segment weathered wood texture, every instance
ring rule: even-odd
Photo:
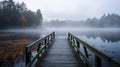
[[[116,62],[113,58],[108,55],[107,55],[104,53],[100,51],[94,47],[90,46],[91,45],[85,42],[79,38],[75,36],[70,33],[68,33],[68,39],[71,45],[76,52],[77,54],[78,52],[78,55],[82,57],[83,59],[84,57],[84,60],[89,67],[93,66],[97,67],[101,67],[102,65],[101,60],[107,61],[111,67],[120,67],[120,62]],[[88,60],[89,55],[88,54],[87,49],[92,52],[95,56],[95,65],[92,65]],[[85,55],[80,51],[80,46],[83,46],[84,47]]]
[[[41,38],[37,40],[25,47],[26,55],[26,65],[27,67],[31,67],[34,62],[35,61],[43,56],[43,55],[47,48],[50,44],[51,42],[52,44],[54,37],[55,39],[55,32],[52,32],[52,33],[48,35],[43,38]],[[37,48],[37,53],[33,58],[32,55],[32,50]]]
[[[77,58],[73,51],[74,50],[70,48],[72,47],[70,47],[66,38],[56,38],[54,43],[53,44],[50,49],[48,49],[46,54],[43,59],[42,59],[37,62],[35,67],[85,67],[83,63]]]

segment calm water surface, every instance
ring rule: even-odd
[[[69,32],[73,34],[84,41],[88,43],[92,46],[96,48],[106,54],[112,57],[113,57],[113,59],[119,62],[120,62],[120,29],[56,29],[58,30],[54,29],[47,29],[52,32],[53,31],[55,31],[57,36],[60,37],[67,37],[67,33]]]
[[[34,31],[36,30],[32,31],[34,32],[36,32],[42,34],[39,36],[38,34],[38,37],[44,37],[44,36],[49,34],[50,33],[54,31],[56,32],[56,37],[62,37],[67,38],[68,31],[69,32],[73,34],[84,41],[88,43],[92,46],[103,52],[108,55],[112,57],[117,61],[120,62],[120,30],[118,29],[88,29],[90,28],[86,29],[77,29],[79,28],[75,29],[71,28],[72,29],[60,28],[47,28],[49,29],[45,29],[41,31],[39,30]],[[26,62],[23,61],[21,61],[17,63],[13,66],[16,67],[21,67],[21,65],[24,67],[24,63]],[[93,58],[92,52],[89,60],[92,62],[94,61]],[[30,30],[31,33],[32,30]]]

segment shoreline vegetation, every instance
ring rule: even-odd
[[[66,28],[68,27],[67,31],[70,30],[71,30],[74,28],[81,28],[81,30],[85,30],[81,27],[88,28],[87,32],[90,28],[120,28],[120,15],[116,14],[104,14],[102,17],[98,18],[89,18],[83,21],[79,21],[65,20],[59,20],[59,19],[48,21],[47,20],[43,22],[42,24],[43,20],[42,14],[40,9],[36,9],[38,10],[35,12],[32,11],[27,8],[25,3],[24,2],[20,3],[16,3],[12,0],[1,0],[0,3],[0,67],[12,67],[14,66],[16,61],[20,61],[18,60],[21,59],[25,61],[25,47],[32,42],[40,38],[40,32],[43,30],[41,29],[45,30],[46,28],[54,30],[54,28],[61,33],[61,31],[65,30],[65,26]],[[120,39],[115,39],[119,36],[113,36],[113,34],[106,36],[107,39],[111,39],[112,37],[113,41]],[[88,33],[89,36],[93,35],[93,32],[91,35],[88,31],[89,35]],[[77,30],[77,29],[73,29],[75,30]],[[110,34],[109,31],[108,33]],[[43,29],[42,27],[43,25]],[[39,31],[38,29],[39,27]]]
[[[42,14],[40,9],[36,9],[38,10],[36,12],[29,10],[24,2],[20,3],[17,3],[12,0],[3,0],[1,1],[0,2],[0,29],[5,29],[14,28],[12,29],[16,28],[14,29],[19,28],[35,28],[40,26],[41,24],[43,19]]]
[[[19,39],[15,40],[8,40],[0,41],[0,63],[1,65],[0,66],[3,67],[7,67],[12,64],[14,65],[15,62],[20,60],[20,59],[24,60],[25,56],[25,47],[32,42],[33,42],[33,40],[25,39]],[[0,37],[8,37],[13,34],[0,34]]]
[[[1,42],[0,40],[0,44],[2,44],[7,47],[4,47],[4,49],[0,49],[0,63],[5,64],[5,65],[8,64],[14,63],[16,61],[21,58],[24,58],[25,54],[25,48],[24,50],[25,46],[26,46],[33,41],[27,40],[23,40],[25,39],[21,40],[15,40],[3,41]],[[10,44],[8,45],[5,44]]]
[[[23,1],[22,3],[14,2],[14,0],[1,0],[0,3],[0,67],[13,67],[16,61],[19,61],[19,59],[23,59],[24,61],[25,53],[25,46],[26,46],[32,42],[40,37],[40,34],[32,32],[33,31],[29,31],[19,32],[16,30],[16,32],[9,32],[8,29],[23,29],[30,28],[28,29],[34,28],[34,29],[38,27],[41,27],[42,21],[43,19],[42,14],[40,9],[37,9],[36,12],[32,11],[31,10],[27,8],[26,4]],[[5,32],[2,31],[7,31]]]

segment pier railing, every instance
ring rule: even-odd
[[[26,50],[26,65],[27,67],[31,67],[34,61],[37,59],[39,59],[40,57],[42,57],[43,54],[44,54],[45,51],[45,52],[47,47],[49,46],[50,43],[52,43],[53,39],[55,38],[55,32],[53,32],[50,34],[44,37],[44,38],[41,38],[35,41],[27,46],[25,47],[25,50]],[[37,54],[34,57],[32,56],[32,50],[34,50],[37,49]],[[32,58],[33,57],[33,58]]]
[[[101,67],[102,65],[102,60],[107,61],[110,66],[111,67],[120,67],[120,62],[115,61],[113,58],[100,51],[94,47],[91,46],[87,43],[75,36],[70,33],[68,33],[68,40],[75,51],[79,57],[83,58],[83,60],[85,63],[87,67]],[[88,50],[92,52],[95,56],[95,65],[91,64],[88,60],[89,57]],[[84,55],[83,53],[80,49],[81,46],[83,46],[84,51]]]

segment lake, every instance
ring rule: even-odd
[[[67,28],[57,28],[59,29],[51,28],[46,29],[52,32],[53,31],[55,31],[57,36],[60,37],[67,37],[67,33],[69,32],[76,36],[82,40],[86,42],[92,46],[96,48],[102,52],[113,58],[115,60],[119,62],[120,62],[120,29],[114,28],[103,29],[99,28],[98,29],[92,28],[94,29],[90,28],[71,28],[73,29]],[[94,61],[92,56],[93,56],[91,52],[91,56],[89,60],[93,63],[93,61]]]
[[[92,46],[103,52],[108,55],[112,57],[117,61],[120,62],[120,36],[119,32],[120,34],[120,29],[110,28],[112,29],[108,28],[110,29],[103,29],[97,28],[99,29],[91,28],[46,28],[42,30],[36,29],[37,30],[32,29],[34,30],[22,30],[18,31],[20,30],[15,31],[17,30],[3,31],[8,33],[11,32],[13,33],[14,31],[17,35],[21,35],[22,32],[22,35],[25,35],[23,36],[19,36],[17,37],[18,39],[20,38],[24,38],[24,36],[26,36],[27,40],[28,38],[32,38],[29,36],[32,36],[33,39],[34,36],[31,35],[34,35],[39,37],[36,38],[43,37],[54,31],[56,32],[56,37],[68,38],[67,37],[68,32],[72,33],[73,34],[84,41],[88,43]],[[19,62],[14,65],[14,67],[20,67],[22,64],[24,67],[24,62],[23,60]],[[92,64],[93,62],[93,56],[91,52],[91,56],[89,60],[91,61]],[[9,37],[10,39],[14,39],[17,38],[13,35],[11,35],[15,38],[11,38]],[[38,33],[37,34],[37,35],[34,34]],[[7,39],[9,38],[4,38]],[[32,31],[32,34],[31,33]]]

